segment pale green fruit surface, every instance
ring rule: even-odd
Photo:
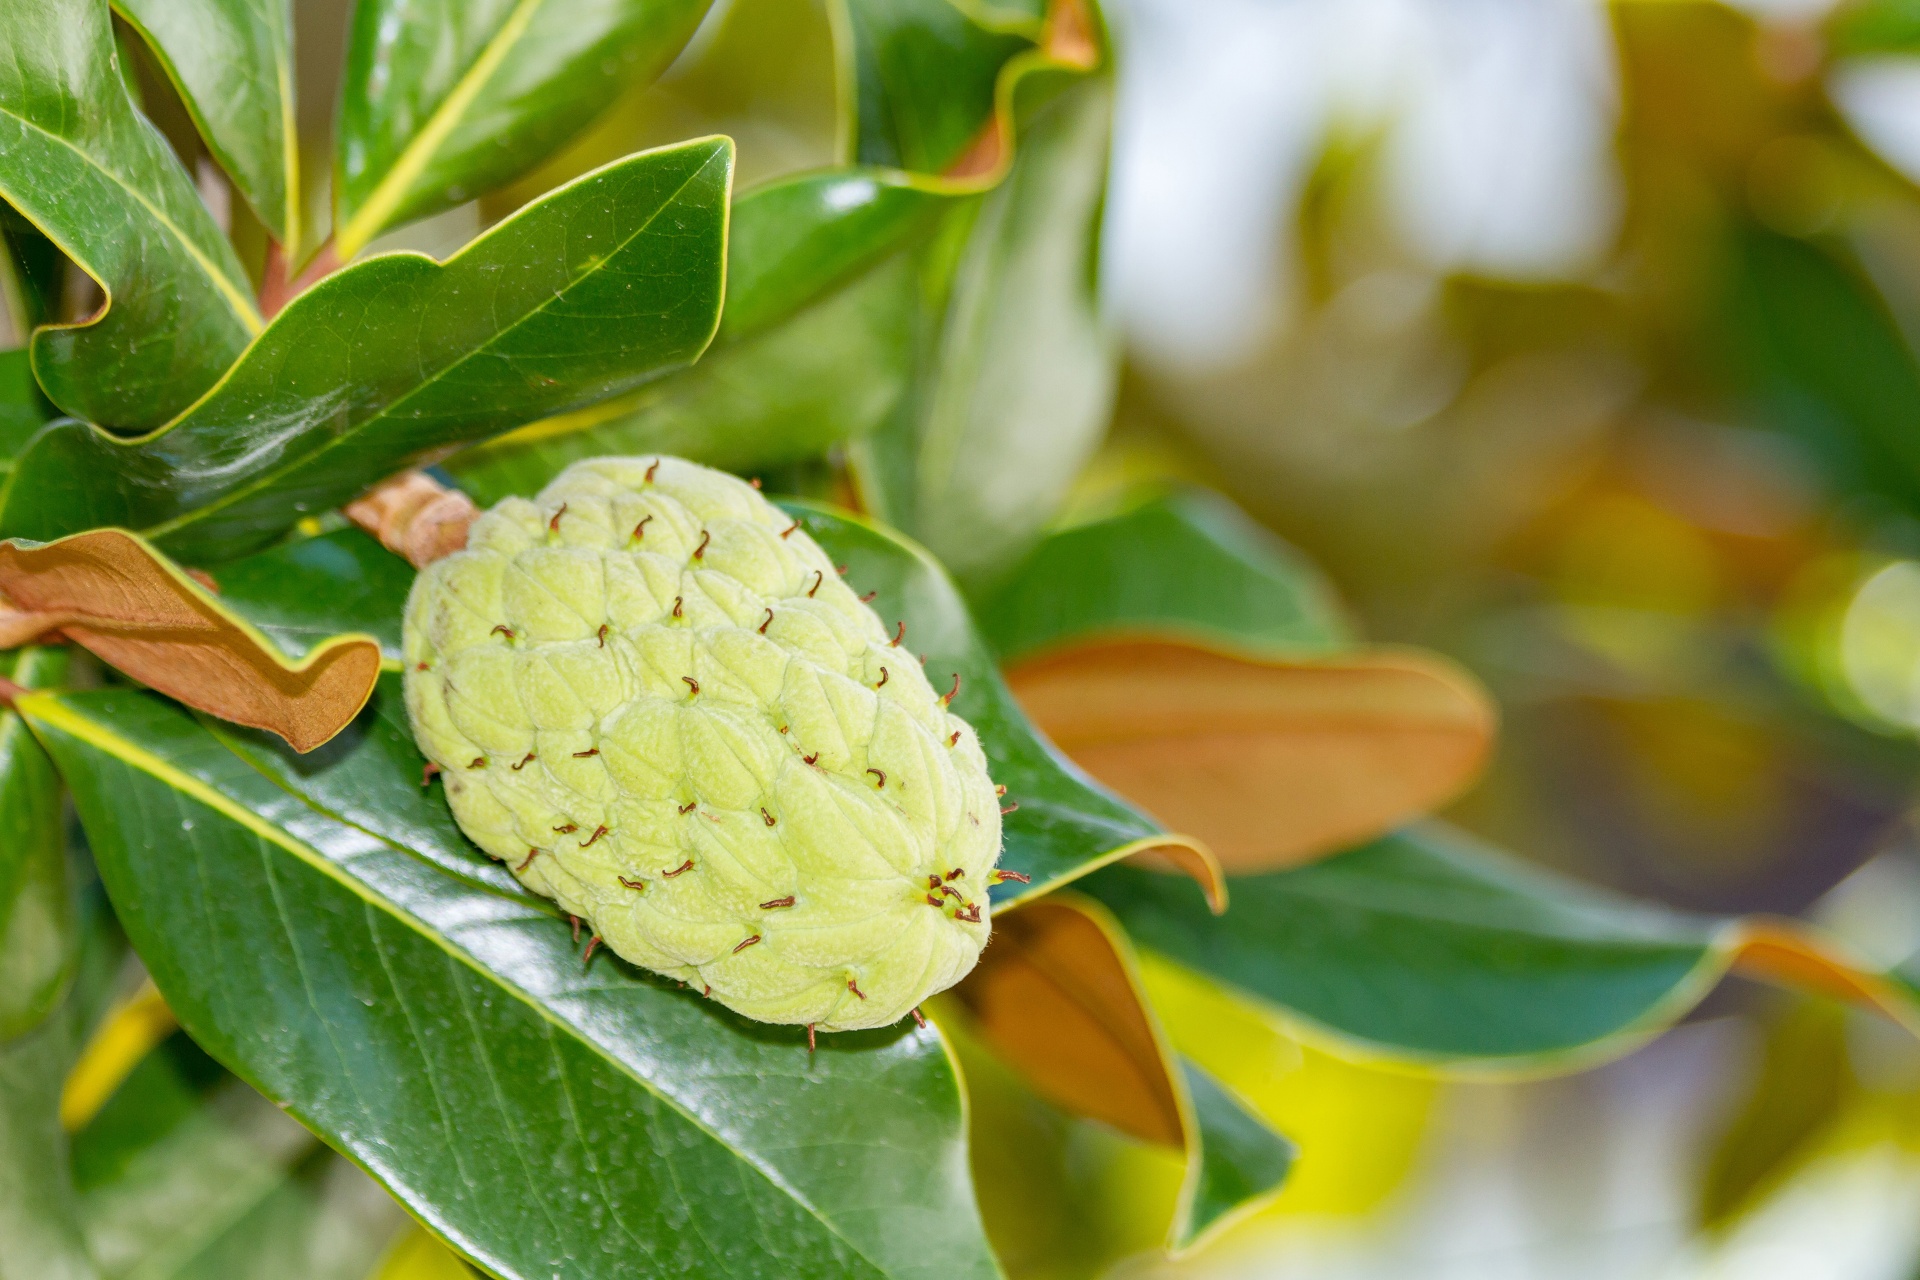
[[[738,478],[674,458],[589,459],[570,466],[533,501],[511,497],[474,521],[467,548],[424,569],[410,593],[404,624],[407,704],[418,745],[440,768],[453,813],[467,835],[635,964],[684,981],[749,1018],[836,1030],[890,1025],[972,968],[989,934],[988,878],[1001,849],[1000,806],[974,731],[946,709],[915,658],[850,588],[804,529]]]

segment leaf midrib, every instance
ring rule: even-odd
[[[754,1170],[814,1218],[827,1231],[882,1276],[893,1274],[849,1237],[815,1205],[775,1171],[733,1145],[673,1097],[619,1059],[607,1054],[555,1015],[525,989],[489,969],[439,931],[375,893],[328,858],[232,800],[210,784],[182,770],[70,708],[53,694],[30,694],[19,701],[28,704],[28,714],[100,750],[104,754],[223,815],[268,845],[276,846],[336,882],[359,899],[435,945],[454,960],[522,1002],[542,1020],[639,1085],[702,1134]],[[338,819],[306,798],[289,792],[332,821]],[[393,851],[402,851],[389,840],[371,835],[376,842]]]
[[[520,0],[435,109],[423,128],[416,133],[365,202],[336,237],[343,256],[351,256],[364,247],[406,197],[413,183],[432,160],[435,152],[457,126],[469,106],[513,50],[545,0]]]
[[[641,237],[708,170],[718,152],[693,170],[630,235],[547,299],[525,312],[480,345],[474,347],[343,432],[335,435],[316,449],[267,470],[256,478],[180,515],[144,530],[143,535],[154,540],[197,524],[274,485],[283,476],[322,459],[330,451],[356,443],[367,432],[403,409],[413,399],[422,395],[471,362],[481,358],[528,323],[571,295],[583,282],[599,274]],[[449,270],[466,253],[484,243],[485,236],[446,261],[434,264],[439,271]],[[182,420],[154,435],[132,442],[136,446],[160,439],[163,433],[194,425]],[[235,363],[236,370],[246,360],[246,352]],[[586,181],[605,169],[580,179]]]

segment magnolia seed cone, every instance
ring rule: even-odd
[[[532,501],[510,498],[474,520],[466,549],[429,565],[414,583],[404,623],[407,704],[420,749],[440,767],[454,815],[469,838],[513,868],[523,884],[589,922],[606,945],[630,962],[683,981],[751,1019],[843,1030],[891,1024],[971,969],[989,935],[988,877],[1001,847],[999,804],[975,732],[947,709],[919,667],[797,523],[736,477],[672,458],[605,458],[574,463]]]

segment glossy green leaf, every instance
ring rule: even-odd
[[[115,10],[145,39],[185,105],[208,148],[274,239],[284,246],[298,246],[302,240],[294,84],[291,0],[113,0]]]
[[[977,731],[994,780],[1007,788],[1007,800],[1019,806],[1003,818],[1003,850],[999,867],[1027,875],[1031,883],[1005,882],[992,890],[996,910],[1057,887],[1138,850],[1178,842],[1154,822],[1094,782],[1038,735],[1002,681],[993,657],[975,631],[959,593],[937,562],[924,550],[878,526],[811,504],[789,502],[786,507],[835,562],[847,566],[846,581],[863,594],[874,592],[871,605],[885,623],[905,623],[901,647],[903,661],[925,658],[924,670],[935,688],[946,688],[957,674],[960,690],[950,706]],[[1153,880],[1172,878],[1145,873]]]
[[[213,393],[168,427],[128,442],[76,421],[53,424],[24,452],[0,498],[0,532],[43,539],[101,524],[133,528],[187,562],[214,563],[271,542],[308,514],[323,512],[431,452],[616,395],[697,357],[712,335],[719,309],[732,145],[718,138],[631,156],[561,188],[495,227],[443,264],[412,253],[379,256],[337,273],[292,301]]]
[[[1230,878],[1230,909],[1216,920],[1191,885],[1124,867],[1105,869],[1083,886],[1114,911],[1140,946],[1203,973],[1318,1030],[1395,1057],[1485,1068],[1556,1066],[1612,1055],[1654,1034],[1686,1012],[1725,973],[1724,923],[1627,902],[1531,868],[1437,823],[1415,827],[1319,863],[1279,873]]]
[[[950,0],[831,0],[838,8],[843,65],[843,155],[850,161],[939,175],[954,165],[992,119],[1001,69],[1012,57],[1033,47],[1030,37],[981,26]]]
[[[356,6],[343,76],[336,136],[336,243],[342,258],[350,258],[383,228],[476,199],[542,161],[602,110],[623,86],[650,79],[671,62],[702,20],[709,0],[365,0]]]
[[[100,1274],[88,1256],[79,1222],[78,1204],[68,1173],[67,1142],[58,1120],[60,1090],[72,1051],[71,1012],[47,1020],[34,1032],[0,1045],[0,1273],[13,1280],[100,1280]]]
[[[948,199],[901,175],[881,170],[846,169],[810,174],[765,185],[742,195],[733,210],[726,306],[718,341],[725,343],[746,338],[796,314],[926,230]]]
[[[72,975],[78,951],[78,921],[68,865],[66,833],[60,806],[60,785],[52,764],[15,712],[0,709],[0,853],[0,1044],[38,1026],[57,1006]],[[68,667],[68,655],[63,649],[29,648],[5,654],[0,671],[25,688],[44,688],[60,683]]]
[[[22,348],[0,353],[0,467],[11,466],[12,460],[50,416],[31,371],[29,350]]]
[[[901,39],[900,78],[888,83],[847,64],[842,87],[887,115],[894,94],[905,94],[891,118],[916,138],[942,120],[972,136],[996,121],[994,161],[980,172],[951,180],[882,167],[848,167],[772,182],[744,195],[734,209],[725,314],[714,349],[696,369],[597,410],[542,422],[451,460],[447,465],[474,494],[486,497],[536,490],[570,461],[602,454],[663,451],[737,469],[766,468],[820,454],[830,444],[867,435],[904,409],[918,366],[931,360],[937,348],[958,245],[941,246],[942,228],[969,226],[980,189],[998,182],[1013,145],[1015,93],[1036,101],[1053,85],[1028,86],[1030,72],[1059,66],[1032,46],[1039,23],[980,12],[974,19],[1009,19],[990,32],[943,1],[869,5],[863,0],[836,22],[836,39],[849,59],[854,42]],[[923,55],[938,64],[925,76],[911,69]],[[880,147],[878,164],[896,164],[892,149]]]
[[[877,511],[925,542],[964,583],[991,579],[1027,550],[1053,516],[1105,431],[1117,377],[1117,343],[1096,299],[1097,236],[1105,183],[1112,92],[1106,81],[1082,79],[1063,88],[1027,121],[1020,149],[1005,180],[983,197],[954,270],[940,332],[909,410],[862,445],[863,480]]]
[[[1191,1163],[1171,1237],[1176,1250],[1192,1249],[1251,1209],[1267,1202],[1283,1183],[1295,1157],[1295,1147],[1191,1059],[1177,1057],[1199,1138],[1189,1156]]]
[[[380,644],[384,660],[400,662],[401,615],[416,571],[363,530],[348,527],[310,538],[293,540],[221,566],[215,579],[220,603],[270,637],[290,657],[301,658],[319,644],[345,631],[372,635]]]
[[[1311,562],[1219,495],[1196,488],[1155,494],[1114,515],[1052,532],[978,609],[980,627],[1005,662],[1090,634],[1145,630],[1190,634],[1201,640],[1226,641],[1266,651],[1312,653],[1345,648],[1353,642],[1352,627],[1330,584]]]
[[[455,835],[438,794],[419,790],[421,758],[409,746],[392,676],[360,728],[306,758],[209,730],[154,696],[123,690],[28,697],[23,708],[66,776],[122,921],[181,1021],[208,1050],[364,1166],[435,1232],[504,1278],[643,1274],[982,1277],[995,1275],[965,1180],[960,1094],[936,1032],[901,1028],[829,1038],[810,1055],[801,1029],[747,1023],[676,985],[635,972],[602,951],[589,968],[552,906],[502,882],[508,874]]]
[[[598,456],[663,452],[745,472],[819,455],[837,441],[875,429],[909,387],[915,348],[915,260],[902,253],[781,324],[732,343],[719,343],[694,367],[617,401],[565,418],[540,423],[467,451],[443,465],[478,501],[491,502],[509,493],[534,493],[571,461]]]
[[[108,297],[105,312],[95,320],[36,330],[32,345],[35,372],[50,398],[65,411],[116,427],[150,428],[183,409],[216,381],[260,325],[241,266],[162,136],[135,110],[118,72],[106,0],[39,0],[0,6],[0,162],[0,194],[100,284]]]
[[[469,450],[445,465],[480,502],[537,490],[572,461],[585,457],[658,451],[737,469],[769,466],[818,454],[831,444],[870,432],[892,411],[908,385],[915,349],[917,264],[909,248],[949,200],[882,171],[836,170],[773,183],[741,196],[731,214],[725,310],[713,348],[696,367],[590,411],[540,423]]]

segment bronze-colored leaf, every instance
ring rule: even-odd
[[[1424,652],[1375,647],[1321,656],[1264,656],[1167,638],[1126,637],[1084,641],[1022,661],[1008,670],[1007,679],[1032,719],[1082,767],[1168,824],[1204,840],[1232,875],[1276,869],[1359,843],[1449,801],[1478,775],[1497,727],[1494,706],[1472,677],[1447,660]]]
[[[184,704],[236,723],[274,732],[302,753],[325,743],[349,723],[370,697],[382,661],[377,641],[362,635],[336,636],[318,645],[300,662],[289,661],[260,632],[222,608],[205,587],[138,537],[118,529],[98,529],[43,544],[17,540],[0,541],[0,591],[27,620],[14,625],[42,632],[55,627],[117,669]]]
[[[443,485],[422,471],[408,471],[386,480],[342,509],[347,518],[379,539],[386,548],[408,560],[418,570],[465,547],[470,524],[479,514],[476,504],[466,494]]]
[[[1095,1118],[1146,1141],[1179,1148],[1184,1142],[1184,1123],[1168,1067],[1169,1052],[1138,991],[1113,927],[1099,908],[1064,890],[996,918],[992,940],[974,971],[955,989],[989,1046],[1024,1073],[1037,1092],[1073,1113]]]
[[[1293,1146],[1209,1074],[1175,1053],[1145,998],[1137,960],[1118,923],[1097,903],[1066,890],[996,917],[993,939],[977,967],[951,994],[970,1016],[964,1028],[1022,1074],[1036,1094],[1071,1113],[1095,1119],[1147,1142],[1180,1150],[1187,1166],[1167,1236],[1167,1250],[1176,1255],[1192,1250],[1276,1195],[1293,1160]]]
[[[1729,971],[1789,988],[1874,1008],[1916,1035],[1920,1035],[1920,997],[1910,988],[1880,972],[1800,922],[1785,918],[1751,917],[1733,923],[1720,943],[1730,959]]]

